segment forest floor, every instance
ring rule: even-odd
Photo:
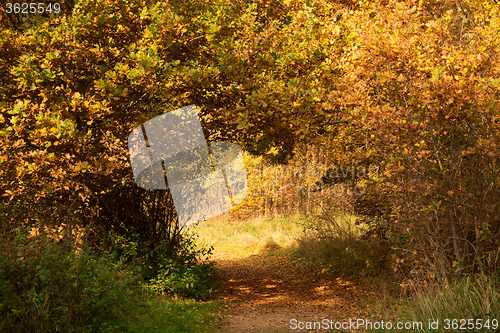
[[[336,321],[354,320],[365,317],[359,305],[360,299],[364,298],[363,292],[353,283],[334,276],[316,271],[304,263],[287,255],[277,255],[267,254],[255,255],[245,258],[231,257],[226,253],[217,253],[216,260],[223,286],[219,292],[228,308],[222,323],[222,332],[232,333],[255,332],[282,332],[295,331],[293,318],[300,322],[316,322],[326,319]],[[314,332],[331,332],[328,330],[314,330]]]
[[[349,332],[349,330],[317,330],[297,329],[300,321],[304,324],[326,320],[339,323],[368,317],[367,309],[374,304],[375,295],[373,286],[368,286],[366,281],[359,279],[350,279],[337,276],[296,254],[294,250],[304,233],[302,217],[298,216],[271,218],[258,218],[241,221],[229,221],[222,219],[213,219],[199,224],[194,230],[200,238],[200,243],[214,248],[213,259],[216,263],[222,285],[218,292],[222,299],[224,311],[220,326],[220,333],[252,333],[297,332]]]
[[[221,332],[227,333],[260,332],[264,333],[297,331],[297,326],[299,322],[320,322],[324,320],[341,322],[367,317],[360,303],[369,297],[358,284],[333,275],[327,272],[321,272],[314,268],[303,260],[294,257],[282,250],[273,249],[265,253],[251,255],[247,257],[238,256],[230,252],[215,251],[215,259],[219,270],[222,287],[219,291],[227,310],[221,324]],[[300,332],[333,332],[329,330],[310,330],[304,329]]]

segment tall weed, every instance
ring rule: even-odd
[[[297,255],[308,258],[329,268],[333,273],[342,275],[363,277],[387,274],[390,264],[388,246],[383,239],[370,232],[370,228],[363,224],[356,223],[356,218],[345,211],[332,207],[314,214],[310,214],[305,229],[309,232],[299,241],[295,251]]]
[[[420,287],[416,292],[410,303],[403,307],[395,317],[401,322],[422,322],[422,332],[454,332],[458,331],[473,332],[497,332],[500,328],[500,294],[498,277],[493,276],[489,277],[485,276],[473,277],[473,276],[455,280],[445,285]],[[438,322],[437,326],[429,327],[429,322]],[[369,332],[383,332],[380,330],[373,330]],[[383,330],[388,333],[393,330]]]

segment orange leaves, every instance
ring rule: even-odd
[[[341,139],[344,146],[347,138],[359,144],[351,150],[364,152],[377,151],[369,156],[387,164],[383,173],[387,188],[379,187],[377,195],[388,194],[392,204],[401,208],[394,212],[394,219],[405,226],[419,224],[430,228],[434,225],[439,225],[443,233],[451,232],[439,240],[430,238],[420,249],[424,253],[435,244],[445,241],[452,231],[449,227],[451,216],[460,232],[473,234],[474,230],[467,228],[474,214],[495,216],[491,198],[498,196],[499,126],[495,119],[498,109],[499,86],[497,78],[500,66],[498,32],[500,23],[494,14],[465,7],[458,9],[450,2],[431,3],[424,1],[417,12],[413,7],[415,2],[399,2],[390,7],[378,9],[374,16],[362,11],[350,17],[347,24],[356,38],[355,45],[342,61],[345,74],[340,81],[344,88],[341,100],[345,108],[344,119],[350,119],[350,132]],[[429,217],[425,209],[445,196],[461,199],[460,204],[447,202],[436,208],[435,216]],[[490,213],[475,213],[469,209],[472,202]],[[340,145],[334,147],[349,157],[355,154],[348,149],[342,150]],[[473,184],[482,184],[481,191],[474,190]],[[485,24],[468,24],[473,21]],[[469,4],[471,8],[479,4]]]

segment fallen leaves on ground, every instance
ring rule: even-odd
[[[234,256],[229,253],[216,253],[216,261],[223,287],[218,291],[229,308],[222,323],[222,332],[280,332],[297,331],[290,329],[290,320],[295,319],[303,322],[320,321],[326,318],[335,321],[363,318],[363,312],[359,305],[359,300],[364,296],[362,290],[357,284],[339,277],[335,277],[329,273],[316,270],[307,262],[288,255],[274,255],[267,253],[243,257]]]

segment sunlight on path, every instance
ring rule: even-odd
[[[277,256],[262,254],[239,259],[232,256],[228,258],[225,253],[217,253],[216,259],[223,285],[219,293],[229,307],[222,326],[222,332],[281,332],[296,331],[291,329],[291,320],[306,322],[319,321],[326,319],[336,321],[360,318],[361,312],[357,305],[362,292],[348,281],[316,272],[309,268],[302,262],[287,256]]]
[[[293,320],[308,322],[320,321],[324,319],[339,321],[362,318],[363,312],[359,306],[359,300],[367,296],[352,282],[313,269],[311,264],[303,259],[290,256],[297,239],[304,235],[300,217],[290,217],[271,219],[259,218],[242,221],[226,221],[222,219],[214,219],[200,223],[194,230],[199,234],[201,243],[214,246],[214,256],[223,286],[218,292],[227,306],[227,311],[222,322],[221,333],[234,333],[308,332],[308,330],[292,330]]]

